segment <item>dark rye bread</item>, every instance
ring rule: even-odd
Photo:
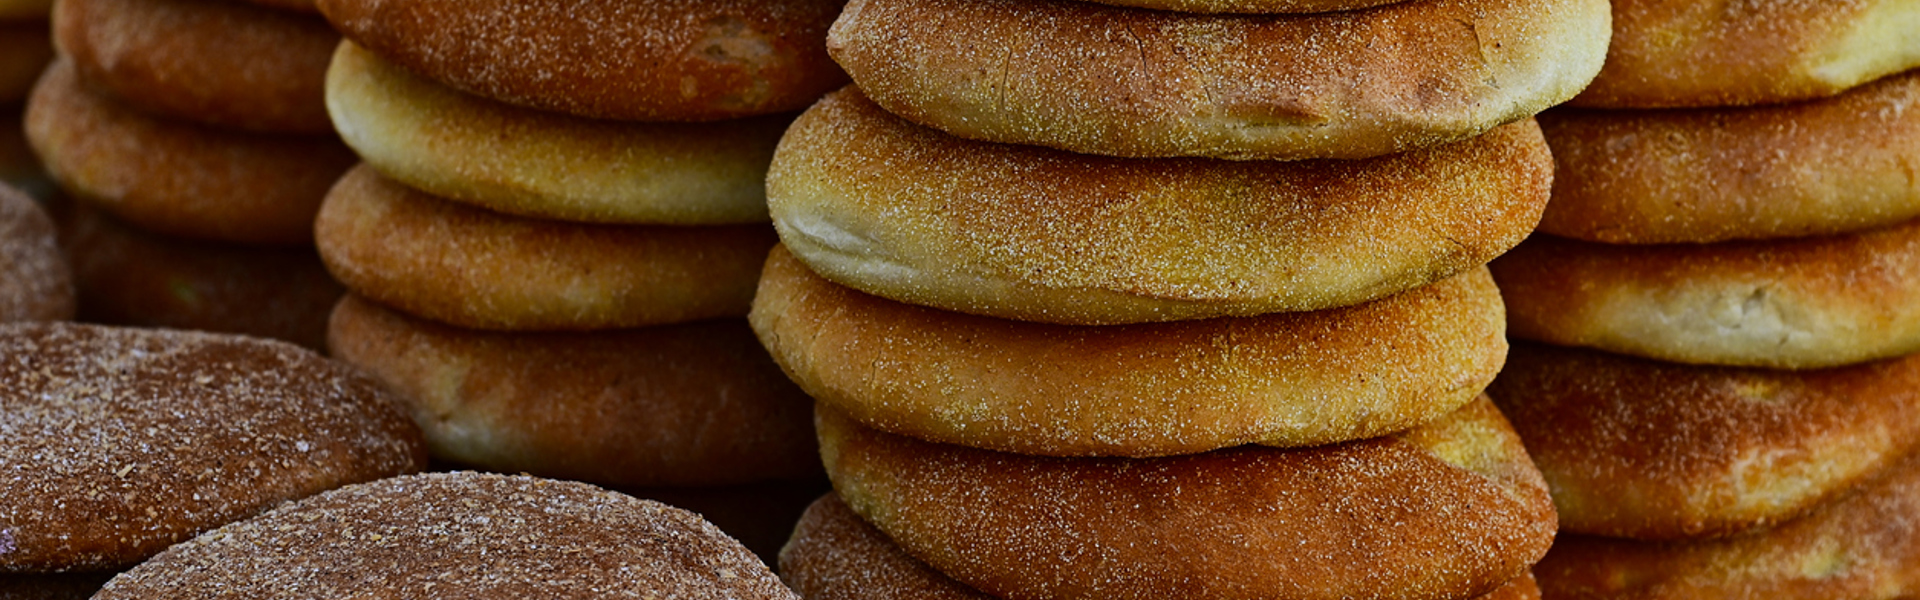
[[[461,598],[476,600],[606,598],[788,600],[796,598],[754,555],[694,513],[573,482],[469,473],[397,477],[341,489],[282,506],[257,518],[227,526],[177,546],[109,582],[96,600],[175,598],[205,600],[273,597],[287,600]]]
[[[285,12],[242,2],[195,0],[75,0],[58,2],[52,21],[57,43],[86,82],[134,109],[169,118],[249,131],[324,134],[332,132],[323,99],[325,71],[339,36],[318,16]]]
[[[144,229],[182,237],[256,244],[302,245],[312,243],[313,218],[328,189],[356,160],[350,149],[333,137],[263,134],[218,130],[197,124],[156,119],[128,109],[82,85],[70,61],[58,60],[42,77],[26,110],[26,128],[29,139],[47,170],[66,191]]]
[[[1241,159],[1365,158],[1469,138],[1571,98],[1599,71],[1609,35],[1609,4],[1603,0],[1412,0],[1369,9],[1312,15],[1203,15],[1105,6],[1075,0],[853,0],[835,23],[827,47],[861,89],[888,110],[907,119],[969,139],[1044,146],[1082,153],[1134,157],[1196,156]]]
[[[0,183],[0,323],[19,321],[49,321],[71,319],[76,313],[76,298],[72,272],[56,241],[55,224],[35,201],[12,187]]]
[[[588,224],[510,216],[435,197],[397,184],[364,165],[354,168],[333,187],[312,226],[320,253],[333,274],[355,292],[415,315],[469,328],[501,330],[575,331],[666,324],[747,314],[767,249],[777,242],[773,229],[764,224],[693,227]]]
[[[708,121],[799,110],[847,80],[823,48],[826,31],[844,0],[655,0],[644,2],[606,0],[320,0],[319,9],[348,38],[408,70],[474,94],[522,106],[598,118],[651,121]]]
[[[1503,417],[1483,398],[1436,422],[1394,436],[1307,449],[1238,448],[1196,455],[1149,459],[1031,457],[923,442],[862,427],[821,404],[816,410],[823,459],[836,490],[853,510],[911,554],[963,584],[1008,600],[1051,598],[1154,599],[1199,597],[1220,599],[1459,598],[1483,595],[1519,576],[1548,549],[1556,523],[1547,488]]]
[[[778,247],[768,260],[750,320],[774,359],[813,397],[874,428],[933,441],[1025,454],[1061,456],[1167,456],[1256,443],[1280,446],[1308,446],[1386,435],[1439,418],[1473,399],[1498,372],[1505,355],[1504,318],[1498,291],[1482,269],[1368,304],[1323,311],[1122,326],[1063,326],[972,316],[894,302],[826,282]]]
[[[784,582],[806,600],[999,600],[937,572],[911,556],[850,510],[835,494],[828,494],[811,505],[794,528],[790,542],[781,552],[779,571]],[[1477,600],[1538,600],[1541,594],[1530,572],[1524,574]]]
[[[895,300],[963,312],[1031,321],[1092,325],[1254,315],[1352,305],[1437,281],[1483,264],[1521,241],[1537,222],[1549,196],[1553,163],[1537,127],[1529,120],[1502,127],[1470,141],[1365,161],[1239,162],[1199,159],[1119,159],[964,140],[892,116],[849,87],[824,99],[795,122],[775,156],[768,183],[770,208],[785,245],[827,279]]]
[[[237,336],[68,324],[0,324],[0,430],[7,431],[7,444],[0,444],[0,468],[8,481],[0,490],[0,572],[84,571],[125,568],[203,531],[259,513],[282,502],[340,486],[420,469],[426,460],[425,445],[392,396],[371,379],[345,366],[288,344]]]
[[[1874,478],[1920,446],[1920,355],[1835,369],[1792,371],[1682,365],[1517,341],[1506,365],[1488,393],[1511,419],[1553,492],[1563,532],[1644,539],[1721,536],[1786,522]]]

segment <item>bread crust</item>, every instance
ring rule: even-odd
[[[1835,236],[1751,242],[1633,246],[1598,244],[1538,234],[1489,265],[1506,300],[1511,336],[1561,345],[1586,347],[1680,363],[1796,369],[1834,367],[1920,352],[1920,225],[1919,220],[1891,227]]]
[[[1604,66],[1590,86],[1568,104],[1600,108],[1632,108],[1734,106],[1779,103],[1834,95],[1861,84],[1920,65],[1920,0],[1785,1],[1613,0],[1613,35]]]
[[[776,153],[768,184],[770,207],[785,244],[823,276],[845,285],[900,301],[981,315],[1060,324],[1114,324],[1240,316],[1347,306],[1415,288],[1479,266],[1521,241],[1537,222],[1549,196],[1552,159],[1532,122],[1515,123],[1464,143],[1364,161],[1236,162],[1201,159],[1118,159],[964,140],[893,117],[849,87],[828,97],[798,119]]]
[[[1914,185],[1915,165],[1920,163],[1920,70],[1868,84],[1833,98],[1772,106],[1634,111],[1559,109],[1542,114],[1540,122],[1557,163],[1552,201],[1547,207],[1539,230],[1565,237],[1612,243],[1706,243],[1738,239],[1771,239],[1842,233],[1892,225],[1920,217],[1920,186]]]
[[[774,149],[792,116],[778,115],[705,123],[610,122],[519,107],[460,92],[409,73],[349,41],[340,43],[327,78],[327,102],[344,140],[370,164],[404,184],[435,195],[517,215],[587,222],[699,225],[767,222],[765,177]]]
[[[363,164],[348,173],[333,189],[314,224],[319,250],[330,271],[351,290],[412,314],[468,328],[533,331],[559,330],[574,331],[653,325],[746,315],[766,252],[776,239],[767,225],[688,227],[582,224],[508,216],[433,197],[393,182]]]
[[[55,224],[34,200],[6,185],[0,183],[0,323],[20,321],[49,321],[72,319],[76,310],[76,297],[72,272],[56,240]]]
[[[1556,523],[1547,490],[1512,430],[1484,398],[1443,419],[1403,435],[1300,450],[1247,447],[1197,455],[1151,459],[1067,459],[1025,456],[932,444],[865,428],[820,404],[816,409],[823,458],[836,490],[852,509],[917,558],[962,583],[1006,600],[1046,598],[1385,598],[1469,597],[1487,593],[1521,574],[1548,549]]]
[[[651,121],[711,121],[799,110],[847,80],[825,52],[823,38],[844,0],[656,0],[640,3],[611,0],[320,0],[319,9],[347,37],[404,68],[461,90],[512,104],[596,118]]]
[[[1875,477],[1920,447],[1920,355],[1827,370],[1792,371],[1680,365],[1517,341],[1506,367],[1488,392],[1511,419],[1554,492],[1562,532],[1652,540],[1724,536],[1789,521]]]
[[[1607,2],[1596,0],[1414,0],[1363,10],[1313,15],[1200,15],[1104,6],[1073,0],[852,0],[828,37],[828,49],[864,91],[890,112],[963,138],[1044,146],[1080,153],[1132,157],[1196,156],[1241,159],[1366,158],[1470,138],[1569,99],[1599,70],[1609,34]]]

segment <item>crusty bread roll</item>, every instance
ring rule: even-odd
[[[1253,315],[1351,305],[1420,286],[1478,266],[1517,244],[1532,229],[1549,197],[1552,159],[1531,121],[1506,126],[1474,140],[1368,161],[1235,162],[1200,159],[1118,159],[963,140],[893,117],[849,88],[828,97],[796,121],[777,152],[767,185],[771,209],[785,245],[827,279],[895,300],[968,313],[1050,323],[1111,324]]]
[[[914,556],[968,586],[1007,600],[1050,598],[1162,599],[1176,597],[1292,599],[1471,597],[1486,593],[1519,576],[1548,549],[1556,524],[1547,489],[1513,432],[1490,402],[1481,399],[1444,418],[1397,436],[1298,450],[1250,447],[1158,459],[1068,459],[1025,456],[923,442],[862,427],[822,404],[817,409],[822,455],[835,489],[851,508]]]
[[[1842,368],[1802,372],[1680,365],[1517,341],[1508,363],[1488,392],[1513,422],[1554,493],[1563,532],[1644,539],[1668,539],[1725,535],[1786,522],[1874,477],[1920,447],[1920,355]]]
[[[55,323],[0,326],[0,431],[6,431],[7,443],[0,445],[0,464],[10,465],[0,493],[0,572],[81,571],[125,568],[205,530],[250,516],[282,502],[343,485],[420,469],[426,459],[424,443],[393,397],[369,377],[292,345],[240,336]]]
[[[1920,0],[1703,2],[1694,0],[1613,0],[1613,36],[1604,68],[1585,91],[1569,103],[1581,106],[1623,108],[1750,105],[1784,102],[1833,95],[1877,78],[1920,66]]]
[[[276,135],[224,131],[190,123],[159,120],[130,110],[82,85],[70,61],[58,60],[41,79],[27,108],[26,128],[29,139],[51,175],[72,195],[94,203],[142,229],[181,237],[253,244],[305,245],[313,241],[313,218],[330,185],[356,161],[350,149],[331,137]]]
[[[508,213],[576,221],[694,225],[766,222],[765,174],[776,144],[792,118],[780,115],[699,124],[618,122],[584,118],[509,105],[454,90],[404,71],[347,40],[340,44],[327,77],[327,102],[344,140],[375,168],[406,185],[440,196]]]
[[[415,315],[469,328],[506,330],[573,331],[652,325],[746,315],[766,252],[776,241],[772,229],[763,224],[698,227],[603,225],[540,220],[504,215],[440,199],[387,180],[364,165],[346,174],[331,192],[314,225],[320,252],[334,276],[358,293]]]
[[[796,597],[754,556],[711,524],[687,511],[574,482],[470,473],[450,473],[399,477],[347,487],[282,506],[257,518],[227,526],[177,546],[113,580],[95,598],[109,600],[172,597],[223,600],[272,597],[286,600],[444,598],[499,600],[523,598],[704,598],[746,600],[790,600]]]
[[[1920,217],[1920,185],[1915,185],[1915,165],[1920,165],[1920,70],[1860,87],[1832,99],[1759,107],[1630,111],[1561,109],[1547,112],[1539,119],[1556,161],[1553,200],[1547,207],[1539,229],[1559,236],[1613,243],[1694,243],[1832,234],[1891,225]]]
[[[107,92],[127,106],[164,117],[250,131],[329,134],[332,130],[324,105],[324,83],[328,59],[340,36],[315,15],[289,13],[243,2],[194,0],[71,0],[58,3],[52,20],[57,43],[85,80],[99,91]]]
[[[1798,369],[1832,367],[1920,352],[1920,219],[1891,227],[1844,235],[1758,242],[1727,242],[1703,245],[1620,246],[1536,235],[1490,265],[1507,304],[1511,336],[1562,345],[1587,347],[1681,363]]]
[[[382,0],[320,0],[319,8],[345,36],[404,68],[468,92],[522,106],[598,118],[653,121],[709,121],[799,110],[847,80],[825,52],[823,38],[844,0],[654,0],[639,3],[616,0],[424,0],[389,2]]]
[[[22,23],[0,22],[0,106],[12,106],[27,98],[37,79],[54,57],[54,49],[46,22],[26,22]]]
[[[72,272],[57,243],[55,224],[35,201],[13,188],[0,184],[0,322],[65,320],[75,316],[76,298]]]
[[[874,428],[928,440],[1024,454],[1063,456],[1166,456],[1255,443],[1283,446],[1308,446],[1386,435],[1441,417],[1475,397],[1497,373],[1505,355],[1504,317],[1498,293],[1483,269],[1365,305],[1324,311],[1130,326],[1060,326],[964,315],[889,301],[826,282],[778,247],[767,262],[751,319],[762,341],[787,373],[815,398]]]
[[[700,486],[818,477],[819,465],[809,421],[810,402],[773,365],[743,322],[736,319],[593,333],[505,333],[464,330],[402,315],[351,295],[335,308],[328,341],[334,356],[372,374],[396,392],[423,430],[436,457],[495,471],[520,472],[620,486]]]
[[[1363,10],[1315,15],[1234,16],[1189,14],[1102,6],[1074,0],[851,0],[830,34],[827,48],[865,92],[888,111],[965,138],[1052,147],[1081,153],[1136,157],[1193,156],[1246,159],[1364,158],[1469,138],[1573,97],[1600,68],[1608,39],[1609,5],[1603,0],[1414,0]]]

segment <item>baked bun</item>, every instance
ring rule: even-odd
[[[380,303],[435,320],[469,328],[507,330],[588,330],[674,323],[747,314],[766,250],[777,241],[767,225],[688,227],[582,224],[508,216],[437,198],[387,180],[363,165],[346,174],[333,189],[314,224],[320,253],[335,276],[349,288]]]
[[[799,110],[847,80],[823,49],[826,32],[844,0],[657,0],[641,3],[605,0],[422,0],[399,2],[379,0],[320,0],[319,8],[345,36],[404,68],[468,92],[521,106],[597,118],[652,121],[709,121]]]
[[[59,60],[43,75],[25,113],[28,137],[50,174],[71,194],[95,204],[143,229],[174,236],[252,244],[302,245],[312,243],[313,218],[328,188],[356,161],[350,149],[330,137],[275,135],[225,131],[189,123],[160,120],[130,110],[82,86],[70,61]]]
[[[1911,178],[1920,159],[1920,70],[1879,81],[1830,99],[1776,106],[1645,111],[1559,109],[1543,114],[1540,120],[1557,162],[1552,198],[1539,229],[1558,236],[1604,242],[1642,244],[1781,238],[1832,234],[1892,225],[1920,217],[1920,189]]]
[[[0,429],[9,433],[0,450],[0,465],[8,465],[8,484],[0,487],[0,548],[0,572],[109,570],[133,565],[179,541],[285,502],[339,486],[419,469],[427,458],[419,433],[379,384],[347,367],[288,344],[238,336],[55,323],[0,325],[0,415]]]
[[[428,597],[473,599],[629,597],[782,600],[795,598],[754,555],[694,513],[573,482],[467,473],[396,477],[321,494],[197,537],[110,581],[97,600],[166,597],[225,599],[274,597],[286,600],[352,598],[375,600]]]
[[[1787,521],[1875,476],[1920,447],[1920,355],[1850,367],[1804,372],[1680,365],[1517,341],[1508,363],[1488,392],[1512,420],[1553,491],[1562,532],[1645,539],[1669,539],[1726,535]]]
[[[0,184],[0,323],[19,321],[49,321],[71,319],[76,312],[76,297],[70,268],[57,243],[55,224],[35,201],[15,189]]]
[[[1549,197],[1552,159],[1531,121],[1512,124],[1470,141],[1368,161],[1234,162],[1199,159],[1117,159],[963,140],[898,119],[849,88],[829,96],[795,122],[775,156],[767,185],[771,211],[784,243],[811,267],[833,281],[895,300],[954,311],[1031,321],[1088,325],[1180,320],[1320,309],[1356,304],[1436,281],[1483,264],[1530,233]]]
[[[1781,598],[1835,600],[1910,598],[1920,586],[1920,457],[1909,458],[1850,494],[1824,505],[1805,517],[1769,529],[1727,538],[1693,541],[1647,542],[1564,534],[1534,571],[1547,598],[1576,599],[1631,598],[1653,600],[1711,598]]]
[[[20,23],[0,22],[0,105],[12,106],[27,98],[35,82],[54,57],[54,49],[46,22],[28,22]]]
[[[1431,424],[1396,436],[1300,450],[1249,447],[1160,459],[1067,459],[1023,456],[925,442],[871,430],[819,404],[816,422],[828,475],[850,508],[914,556],[954,579],[993,596],[1015,600],[1045,597],[1132,599],[1184,597],[1235,598],[1414,598],[1469,597],[1484,594],[1521,575],[1551,544],[1555,522],[1547,488],[1499,411],[1483,399]]]
[[[1362,306],[1324,311],[1130,326],[1061,326],[979,317],[893,302],[832,284],[815,275],[778,247],[767,262],[751,319],[762,341],[787,373],[816,399],[871,427],[932,441],[1025,454],[1060,456],[1167,456],[1254,443],[1282,446],[1309,446],[1386,435],[1441,417],[1472,399],[1498,373],[1506,348],[1500,295],[1483,269]]]
[[[1852,2],[1701,2],[1689,0],[1613,0],[1613,39],[1600,75],[1570,104],[1593,107],[1624,108],[1727,106],[1777,103],[1834,95],[1860,84],[1920,65],[1920,0],[1880,0]]]
[[[148,233],[128,226],[85,204],[76,203],[62,220],[62,246],[71,261],[79,297],[79,317],[89,322],[244,334],[287,341],[315,350],[324,349],[328,316],[345,289],[330,276],[313,248],[269,248],[179,239]]]
[[[765,177],[775,146],[792,117],[781,115],[700,124],[616,122],[585,118],[513,106],[460,92],[411,74],[351,42],[341,43],[328,74],[327,102],[344,139],[370,164],[404,184],[429,193],[506,213],[587,222],[671,224],[759,223],[767,220]]]
[[[742,321],[723,320],[587,334],[473,332],[404,316],[350,295],[335,308],[328,339],[334,357],[360,367],[396,391],[426,435],[434,456],[495,471],[520,472],[620,486],[699,486],[817,477],[820,469],[809,420],[809,401],[773,365]]]
[[[1081,153],[1133,157],[1197,156],[1239,159],[1366,158],[1469,138],[1569,99],[1599,70],[1609,36],[1609,4],[1601,0],[1412,0],[1370,9],[1317,15],[1255,16],[1200,15],[1103,6],[1074,0],[851,0],[829,35],[828,50],[875,102],[900,116],[965,138],[1057,148]]]
[[[183,0],[66,0],[59,3],[52,19],[57,42],[85,81],[135,109],[170,118],[250,131],[325,134],[332,132],[323,101],[327,60],[340,37],[320,18],[231,1]]]
[[[1490,265],[1507,304],[1511,336],[1568,346],[1582,346],[1679,363],[1800,369],[1846,365],[1920,352],[1920,220],[1891,227],[1835,236],[1759,242],[1727,242],[1705,245],[1618,246],[1536,235]]]

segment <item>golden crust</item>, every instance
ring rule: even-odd
[[[485,600],[517,598],[707,598],[737,600],[798,600],[764,565],[714,526],[691,512],[574,482],[462,472],[397,477],[336,490],[285,505],[254,519],[230,525],[179,545],[113,580],[96,598],[110,600],[175,597],[213,599],[253,598],[398,600],[428,597]]]
[[[76,310],[76,297],[72,272],[57,243],[55,224],[35,201],[13,188],[0,183],[0,323],[19,321],[48,321],[72,319]]]
[[[777,143],[792,118],[782,115],[697,124],[612,122],[518,107],[459,92],[404,71],[347,40],[340,44],[327,77],[327,102],[344,140],[383,173],[413,188],[507,213],[575,221],[693,225],[767,222],[765,175]]]
[[[27,98],[37,79],[54,57],[54,50],[47,24],[43,22],[13,23],[0,22],[0,106],[13,106]]]
[[[852,509],[917,558],[962,583],[1007,600],[1046,598],[1383,598],[1467,597],[1486,593],[1523,573],[1548,548],[1556,523],[1547,490],[1504,418],[1484,398],[1443,419],[1400,436],[1299,450],[1248,447],[1180,457],[1133,459],[1031,457],[927,443],[862,427],[822,404],[816,408],[824,462],[839,494]]]
[[[1920,219],[1891,227],[1838,236],[1700,245],[1617,246],[1536,235],[1490,265],[1507,303],[1510,332],[1514,337],[1684,363],[1797,369],[1833,367],[1920,352]]]
[[[418,431],[398,408],[397,400],[366,375],[292,345],[238,336],[55,323],[0,325],[0,415],[0,429],[7,432],[7,444],[0,444],[0,465],[6,465],[8,484],[0,487],[0,549],[0,572],[108,570],[127,567],[202,531],[254,515],[279,503],[343,485],[420,469],[427,457]]]
[[[1365,10],[1315,15],[1199,15],[1102,6],[1073,0],[852,0],[828,37],[828,49],[866,93],[890,112],[963,138],[1058,148],[1080,153],[1135,157],[1195,156],[1247,159],[1365,158],[1469,138],[1573,97],[1600,68],[1608,36],[1609,7],[1603,0],[1413,0]]]
[[[1913,179],[1920,156],[1920,70],[1863,86],[1831,99],[1764,107],[1640,111],[1554,110],[1539,119],[1557,162],[1552,202],[1547,206],[1540,230],[1560,236],[1612,243],[1695,243],[1832,234],[1885,226],[1920,217],[1920,188]]]
[[[844,0],[655,0],[647,2],[600,0],[321,0],[319,9],[349,38],[402,67],[458,89],[512,104],[597,118],[652,121],[711,121],[798,110],[847,80],[824,50],[824,35]]]
[[[809,421],[809,400],[782,375],[738,319],[592,333],[510,333],[470,331],[405,316],[350,295],[333,312],[328,344],[337,358],[360,367],[396,391],[423,430],[435,457],[496,471],[520,472],[620,486],[699,486],[816,477],[820,471]]]
[[[1604,66],[1590,87],[1569,103],[1578,106],[1625,108],[1732,106],[1786,102],[1834,95],[1874,79],[1920,66],[1920,0],[1843,0],[1821,1],[1783,0],[1613,0],[1613,35]]]
[[[71,261],[80,302],[79,317],[89,322],[242,334],[291,342],[315,350],[323,350],[328,317],[345,289],[331,277],[313,248],[268,248],[179,239],[148,233],[118,222],[94,207],[75,202],[61,219],[62,245]]]
[[[241,2],[193,0],[71,0],[58,3],[52,19],[57,44],[89,84],[133,108],[164,117],[250,131],[317,134],[332,132],[323,100],[325,73],[330,55],[340,36],[316,16],[289,13]]]
[[[1920,355],[1836,369],[1797,372],[1739,368],[1686,366],[1517,341],[1507,366],[1488,392],[1513,422],[1553,491],[1563,532],[1644,539],[1670,539],[1731,534],[1787,521],[1877,475],[1920,446]]]
[[[305,245],[311,243],[313,218],[330,185],[356,161],[350,149],[331,137],[276,135],[221,131],[189,123],[163,121],[128,110],[108,98],[82,87],[70,62],[60,59],[42,76],[25,113],[27,136],[49,172],[67,192],[97,205],[143,229],[181,237],[255,244]]]
[[[849,88],[829,96],[795,122],[775,156],[768,183],[770,206],[784,242],[814,269],[838,283],[904,302],[997,317],[1066,324],[1114,324],[1251,315],[1352,305],[1436,281],[1483,264],[1518,243],[1532,229],[1548,200],[1553,162],[1536,126],[1526,120],[1469,141],[1368,161],[1238,162],[1203,159],[1118,159],[963,140],[895,118]]]
[[[1500,296],[1482,269],[1366,305],[1326,311],[1129,326],[1059,326],[971,316],[893,302],[836,285],[820,278],[778,247],[767,262],[751,319],[762,341],[787,373],[815,398],[874,428],[933,441],[1025,454],[1061,456],[1167,456],[1254,443],[1282,446],[1314,445],[1387,435],[1445,415],[1475,397],[1499,371],[1506,350]]]
[[[1694,541],[1647,542],[1563,534],[1535,570],[1545,597],[1559,599],[1624,599],[1639,600],[1717,598],[1737,599],[1786,598],[1813,600],[1865,600],[1911,598],[1920,588],[1920,458],[1919,454],[1901,462],[1852,493],[1824,505],[1806,516],[1770,529],[1733,537]]]
[[[747,313],[766,251],[776,240],[767,225],[688,227],[583,224],[508,216],[440,199],[389,181],[364,165],[349,172],[330,193],[314,225],[321,255],[335,276],[357,293],[413,314],[464,327],[509,330],[585,330],[665,324],[721,317],[740,317]]]

